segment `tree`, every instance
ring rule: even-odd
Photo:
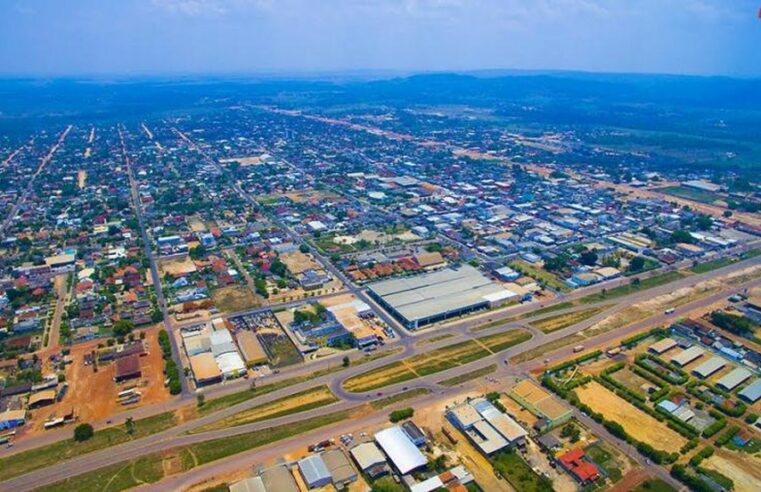
[[[197,395],[197,405],[199,408],[204,406],[203,405],[205,404],[205,395],[201,393]]]
[[[694,240],[690,233],[685,230],[682,229],[674,231],[671,235],[671,241],[674,243],[686,243],[690,244],[694,242]]]
[[[86,423],[82,423],[74,429],[74,440],[78,442],[83,442],[88,440],[94,436],[94,430],[91,424]]]
[[[299,251],[304,254],[308,253],[310,251],[309,247],[305,244],[301,244],[299,247]]]
[[[645,265],[645,260],[644,258],[640,256],[636,256],[636,257],[632,259],[629,265],[629,271],[635,272],[643,269]]]
[[[125,421],[125,425],[127,433],[131,435],[134,433],[135,428],[134,421],[133,417],[128,417]]]
[[[344,356],[342,362],[342,366],[344,367],[348,367],[350,364],[350,359],[348,356]]]
[[[582,264],[589,266],[595,265],[598,259],[598,255],[593,251],[587,250],[582,252],[579,259]]]
[[[127,320],[119,320],[114,323],[112,328],[113,334],[118,337],[123,337],[127,335],[134,329],[134,325],[131,321]]]

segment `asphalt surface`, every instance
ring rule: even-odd
[[[377,397],[377,391],[366,394],[345,393],[339,383],[350,377],[403,358],[457,342],[459,336],[417,347],[413,345],[396,354],[273,392],[250,400],[148,437],[89,454],[0,483],[0,490],[28,490],[105,466],[174,447],[267,428],[275,425],[291,423],[343,408],[350,408]],[[384,396],[397,393],[403,389],[427,388],[434,392],[429,397],[414,400],[416,406],[423,404],[427,398],[453,398],[478,381],[470,382],[450,389],[435,383],[498,362],[499,370],[490,376],[506,382],[540,368],[546,362],[533,360],[519,365],[505,365],[504,360],[553,340],[584,329],[594,321],[587,321],[547,335],[534,331],[532,339],[507,350],[462,366],[414,380],[385,387],[381,390]],[[262,422],[208,432],[186,435],[182,433],[241,411],[311,387],[329,383],[339,396],[347,399],[333,405]],[[761,278],[722,291],[679,307],[673,315],[659,314],[619,329],[604,333],[587,341],[586,349],[601,346],[644,329],[662,325],[691,310],[710,305],[736,292],[761,285]],[[201,472],[214,474],[243,458],[237,455],[189,472],[172,480],[188,480]],[[271,452],[280,452],[287,447],[286,442],[304,442],[305,436],[296,436],[293,441],[285,441],[266,446],[265,450],[254,450],[244,456],[259,456]],[[384,410],[379,418],[374,411],[360,419],[356,419],[341,425],[350,429],[364,427],[376,419],[385,420]],[[655,297],[654,289],[617,299],[618,304],[627,305],[645,297]],[[548,364],[566,358],[572,349],[566,346],[544,356]],[[504,331],[506,326],[496,326],[487,330],[479,331],[478,336]],[[338,432],[334,425],[315,433],[333,435]],[[702,275],[687,277],[695,283],[704,279]],[[747,267],[746,261],[731,266],[738,268]],[[710,273],[731,271],[730,266]],[[669,284],[663,287],[673,291],[676,286]],[[167,487],[163,480],[156,486]],[[466,330],[461,336],[463,340],[468,336]],[[442,332],[438,330],[430,334],[437,336]],[[656,466],[653,473],[660,473]]]

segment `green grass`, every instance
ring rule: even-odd
[[[178,473],[252,449],[285,439],[348,419],[351,414],[351,409],[327,414],[293,423],[276,426],[256,431],[202,442],[175,448],[166,452],[159,452],[85,473],[39,489],[39,491],[62,492],[77,490],[121,491],[148,483],[155,483],[164,477],[163,463],[169,460],[174,464],[172,471]]]
[[[493,373],[496,369],[496,364],[493,364],[480,369],[479,369],[460,375],[438,382],[438,384],[445,386],[452,387],[471,380],[480,378],[489,374]]]
[[[476,326],[469,331],[474,332],[483,331],[494,327],[538,316],[544,314],[573,307],[575,304],[569,300],[534,310],[520,315],[498,320],[492,321]]]
[[[418,388],[409,390],[387,397],[372,401],[370,404],[374,409],[379,410],[395,404],[399,402],[425,395],[430,394],[430,390],[426,388]]]
[[[523,492],[552,492],[553,490],[551,481],[546,479],[535,473],[525,461],[513,451],[503,451],[494,455],[491,460],[495,470],[497,472],[508,480],[515,490]]]
[[[550,288],[562,292],[569,292],[572,290],[567,285],[554,274],[542,268],[534,266],[523,260],[516,260],[510,263],[511,267],[523,274],[531,277],[539,281]]]
[[[699,274],[709,272],[745,260],[761,255],[761,249],[756,249],[745,252],[737,257],[729,257],[721,258],[698,264],[690,269],[693,273]]]
[[[492,353],[497,353],[528,340],[532,338],[532,334],[528,331],[524,329],[511,329],[511,330],[477,338],[476,340],[487,347]]]
[[[569,327],[582,322],[599,314],[611,307],[611,305],[605,305],[551,316],[534,321],[529,324],[545,333],[549,333]]]
[[[581,304],[590,304],[620,297],[670,283],[685,277],[684,273],[676,271],[659,274],[642,280],[638,283],[631,283],[602,291],[578,299],[577,302]]]
[[[703,191],[682,186],[670,186],[668,187],[659,188],[654,191],[656,191],[668,194],[677,197],[702,203],[710,204],[721,198],[721,197],[711,192]]]
[[[658,478],[653,478],[647,480],[634,489],[633,492],[678,492],[671,485],[664,481]]]
[[[174,416],[170,411],[157,415],[134,421],[134,433],[131,435],[126,432],[126,427],[122,425],[97,430],[90,440],[82,442],[77,442],[70,438],[45,446],[25,451],[0,459],[0,467],[3,478],[7,479],[28,473],[32,471],[54,465],[59,462],[157,433],[170,428],[176,425]]]
[[[233,414],[225,418],[191,430],[188,434],[200,433],[225,428],[239,426],[298,413],[332,404],[340,400],[324,385],[321,385],[268,402]],[[266,411],[270,409],[283,405],[293,400],[312,397],[305,403],[278,411]]]

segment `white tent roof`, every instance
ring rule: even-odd
[[[427,461],[425,457],[400,428],[395,426],[383,430],[375,434],[375,439],[378,444],[402,474],[406,474],[416,469],[426,465]]]

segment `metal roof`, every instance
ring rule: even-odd
[[[440,314],[467,308],[486,303],[497,294],[508,291],[493,282],[470,265],[461,265],[456,268],[446,268],[434,272],[403,278],[386,280],[370,284],[368,288],[392,307],[408,321],[423,319]]]
[[[372,442],[366,442],[353,447],[350,452],[360,468],[360,469],[364,471],[374,466],[387,463],[385,457],[378,448],[376,444]]]
[[[752,383],[737,394],[752,403],[753,403],[760,399],[761,399],[761,379],[758,379]]]
[[[716,384],[730,391],[746,380],[751,377],[752,373],[748,370],[743,368],[737,368],[735,369],[718,380]]]
[[[727,363],[724,359],[718,356],[715,356],[710,359],[704,362],[694,369],[692,372],[703,378],[705,378],[709,376],[725,366]]]
[[[404,475],[427,464],[426,458],[399,427],[394,426],[383,430],[375,434],[375,440],[399,471]]]
[[[307,485],[311,487],[324,485],[331,482],[332,479],[331,474],[321,455],[311,455],[298,461],[298,467]]]
[[[687,349],[672,357],[671,361],[681,366],[685,366],[696,359],[700,357],[704,354],[704,350],[698,346],[695,345]]]

